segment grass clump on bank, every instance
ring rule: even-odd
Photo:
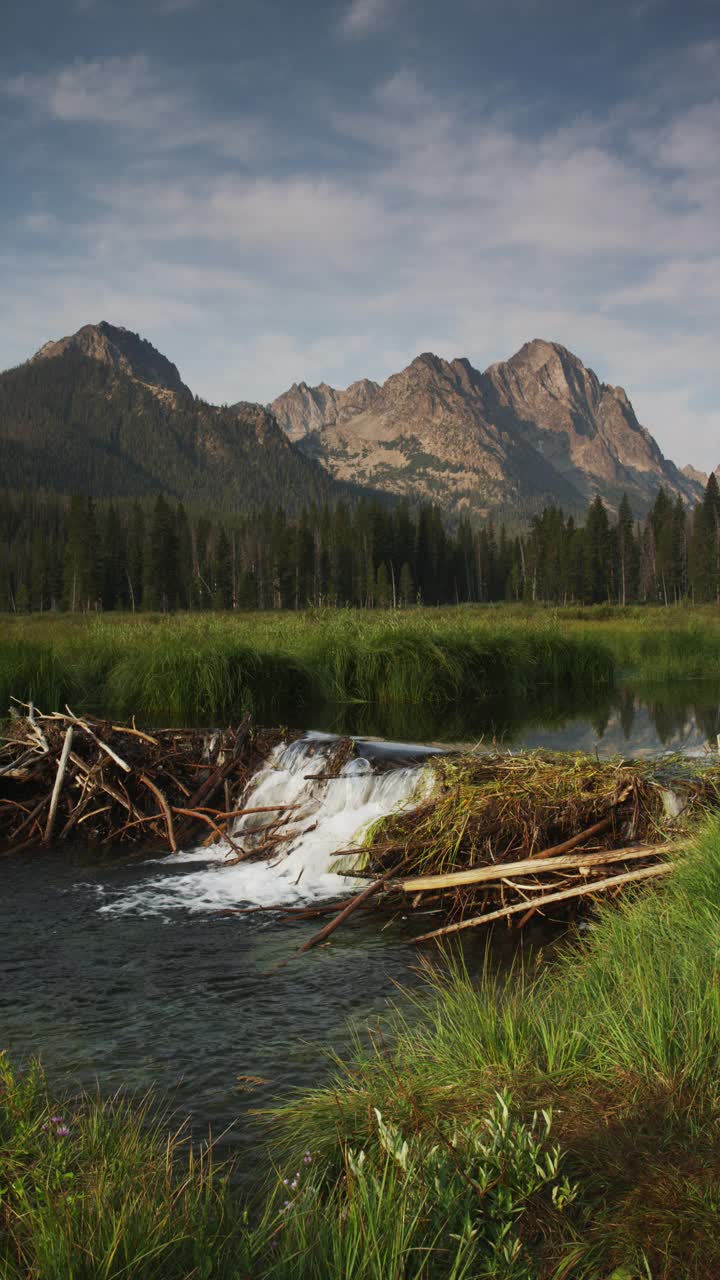
[[[231,1280],[387,1280],[620,1280],[705,1280],[720,1273],[720,983],[720,818],[710,819],[663,885],[600,911],[591,933],[552,964],[498,976],[488,965],[483,980],[474,983],[460,965],[428,970],[432,998],[418,996],[412,1021],[396,1015],[390,1030],[338,1068],[332,1083],[273,1113],[273,1129],[284,1171],[269,1177],[263,1202],[249,1209],[210,1164],[162,1137],[160,1125],[120,1104],[80,1103],[57,1113],[37,1068],[20,1077],[3,1064],[0,1088],[0,1271],[4,1280],[102,1280],[213,1277]]]
[[[60,1109],[49,1094],[43,1074],[36,1064],[23,1073],[14,1071],[0,1053],[0,1274],[4,1280],[179,1280],[216,1276],[234,1280],[249,1272],[249,1254],[254,1240],[239,1221],[225,1180],[213,1168],[211,1156],[193,1154],[179,1135],[168,1137],[163,1119],[153,1118],[147,1104],[134,1109],[118,1099],[107,1103],[85,1098]]]

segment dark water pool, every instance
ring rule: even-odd
[[[324,1080],[330,1071],[325,1051],[348,1048],[353,1025],[362,1030],[397,994],[396,981],[407,988],[418,987],[417,952],[409,946],[408,926],[399,921],[385,928],[378,917],[344,928],[329,947],[320,948],[267,976],[268,972],[318,928],[318,922],[286,925],[262,916],[217,917],[180,908],[163,915],[109,914],[99,909],[107,897],[137,896],[150,875],[158,877],[158,863],[98,861],[97,854],[76,850],[69,854],[29,853],[3,859],[0,917],[0,1043],[17,1062],[39,1053],[53,1083],[64,1088],[100,1086],[101,1091],[158,1089],[182,1117],[191,1115],[195,1135],[234,1127],[221,1144],[252,1169],[265,1140],[248,1111]],[[168,858],[161,869],[166,876],[197,874],[197,865],[175,868]],[[481,962],[482,948],[477,942],[466,949],[470,964]],[[238,1075],[262,1077],[267,1083],[249,1086]]]

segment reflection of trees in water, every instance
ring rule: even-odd
[[[720,726],[720,688],[716,681],[655,686],[638,692],[635,696],[636,706],[645,708],[660,741],[665,744],[700,733],[706,741],[715,745]]]
[[[646,706],[658,737],[662,743],[666,744],[672,739],[685,736],[692,730],[692,722],[688,725],[688,715],[689,709],[686,705],[676,706],[656,700]]]
[[[717,744],[717,736],[720,731],[720,703],[717,703],[713,706],[695,706],[694,709],[695,718],[698,725],[702,730],[707,740],[714,746]]]
[[[636,716],[636,705],[635,696],[632,690],[626,687],[620,690],[618,713],[621,726],[624,738],[627,740],[631,737]]]
[[[700,734],[714,745],[720,728],[720,686],[717,681],[640,687],[625,685],[612,689],[589,689],[584,695],[549,689],[531,699],[505,698],[452,706],[440,709],[414,704],[382,704],[338,705],[287,709],[286,717],[277,706],[270,714],[273,723],[284,722],[294,726],[338,733],[420,742],[482,742],[487,746],[517,744],[526,732],[576,730],[585,722],[600,742],[617,727],[632,751],[633,740],[649,748],[652,733],[663,746]],[[258,722],[268,718],[258,714]]]

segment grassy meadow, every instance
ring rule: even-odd
[[[393,612],[337,610],[255,614],[5,616],[0,624],[0,703],[7,706],[10,696],[32,699],[46,710],[68,703],[126,714],[221,719],[249,710],[268,717],[274,708],[324,703],[411,704],[437,708],[490,696],[528,696],[553,688],[569,691],[609,685],[621,673],[650,683],[720,674],[720,618],[712,608],[534,609],[519,606],[460,607]]]

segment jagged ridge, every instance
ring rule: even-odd
[[[536,507],[549,500],[581,511],[598,491],[613,506],[626,491],[638,513],[645,512],[660,484],[691,502],[699,497],[699,483],[666,460],[650,433],[640,425],[624,389],[604,384],[562,345],[537,339],[524,345],[511,359],[479,372],[464,358],[448,361],[426,352],[381,385],[364,379],[343,391],[298,383],[272,403],[272,410],[291,440],[326,466],[333,475],[418,498],[434,498],[447,508],[483,514],[500,507]]]

